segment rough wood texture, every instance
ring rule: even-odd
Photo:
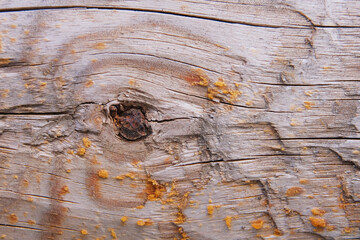
[[[360,2],[355,0],[293,1],[196,1],[174,0],[154,1],[0,1],[0,167],[0,238],[9,239],[308,239],[360,239],[360,234],[360,102]],[[127,109],[137,109],[126,116]]]

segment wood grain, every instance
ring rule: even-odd
[[[359,239],[360,204],[360,144],[359,90],[360,22],[358,1],[323,1],[317,4],[307,1],[264,1],[256,3],[248,1],[161,1],[104,1],[33,1],[0,2],[0,171],[0,237],[6,239],[255,239]],[[152,129],[151,135],[131,142],[119,136],[109,111],[111,105],[141,109]]]

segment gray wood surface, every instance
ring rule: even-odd
[[[0,239],[272,239],[360,239],[360,213],[360,2],[355,0],[293,1],[187,1],[183,0],[145,1],[29,1],[0,1]],[[120,115],[131,109],[140,109],[152,133],[137,140],[129,140],[120,135],[129,118],[117,118],[116,123],[110,110],[112,106],[118,106]],[[131,118],[136,124],[139,118]]]

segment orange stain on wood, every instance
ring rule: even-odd
[[[113,209],[117,207],[120,207],[133,208],[142,204],[144,204],[145,199],[141,198],[133,199],[133,201],[125,201],[121,199],[113,199],[109,197],[104,197],[101,191],[100,179],[98,175],[98,172],[92,171],[88,173],[88,177],[86,179],[86,184],[87,188],[86,189],[89,196],[94,199],[96,203],[97,203],[102,206],[101,207],[109,209]]]
[[[4,89],[6,90],[3,90],[1,95],[3,99],[4,98],[8,97],[8,95],[10,91],[9,89]]]
[[[128,220],[128,217],[127,216],[123,216],[122,218],[121,216],[121,222],[124,223]]]
[[[107,45],[105,43],[99,42],[100,43],[96,43],[94,46],[95,49],[102,50],[107,48]]]
[[[325,210],[318,208],[313,208],[311,211],[313,215],[318,216],[322,216],[327,212]]]
[[[77,154],[79,156],[84,156],[86,152],[86,149],[81,147],[79,149],[78,147]]]
[[[153,225],[153,221],[150,219],[141,220],[143,219],[137,221],[137,223],[138,226],[149,226]]]
[[[174,222],[176,224],[181,224],[185,222],[186,221],[186,217],[180,209],[177,213],[177,217]]]
[[[232,225],[232,217],[230,216],[226,216],[224,219],[226,225],[229,230],[231,229]]]
[[[62,195],[69,193],[69,187],[65,185],[65,186],[62,187],[59,194]]]
[[[160,184],[155,180],[148,177],[147,179],[145,192],[147,196],[147,199],[151,201],[155,201],[159,200],[166,191],[166,187],[164,185]]]
[[[207,209],[208,215],[212,216],[214,212],[214,205],[210,204],[207,206]]]
[[[187,74],[182,76],[182,78],[192,85],[207,86],[209,85],[209,79],[207,75],[205,74],[204,70],[203,70],[199,68],[195,68],[197,69],[192,69],[190,70],[192,71]]]
[[[11,61],[9,58],[0,58],[0,65],[8,65]]]
[[[321,218],[313,217],[309,217],[309,220],[313,226],[318,228],[322,228],[326,227],[326,223],[325,219]]]
[[[89,148],[91,146],[91,142],[87,137],[83,137],[85,138],[82,138],[83,145],[87,148]]]
[[[136,85],[136,80],[135,79],[131,79],[128,81],[129,85],[134,86]]]
[[[16,224],[18,222],[18,218],[16,214],[13,213],[8,216],[8,221],[12,224]]]
[[[304,103],[304,107],[308,110],[312,109],[313,106],[315,106],[315,103],[309,101],[305,101]]]
[[[299,182],[301,184],[308,184],[309,182],[309,180],[307,179],[300,179]]]
[[[26,222],[30,225],[35,225],[37,223],[33,220],[29,220]]]
[[[94,85],[94,81],[90,79],[87,81],[86,80],[85,87],[89,88],[87,87],[90,87]]]
[[[110,228],[108,229],[113,239],[118,239],[115,231],[113,228]]]
[[[107,170],[103,169],[102,169],[98,171],[98,176],[101,178],[105,179],[109,177],[109,174]]]
[[[102,196],[101,192],[100,191],[100,186],[98,176],[94,174],[90,174],[90,175],[87,179],[87,183],[86,183],[88,187],[89,195],[92,197],[97,198],[101,198]]]
[[[276,229],[274,229],[274,235],[278,236],[282,236],[283,235],[281,231],[282,230]]]
[[[289,197],[297,196],[303,193],[304,191],[304,189],[300,187],[293,187],[289,188],[286,192],[286,196]]]
[[[263,227],[264,221],[262,219],[258,219],[253,221],[252,220],[251,225],[252,227],[257,230],[261,229]]]

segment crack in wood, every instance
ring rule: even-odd
[[[254,23],[243,21],[239,21],[219,18],[188,13],[186,14],[173,11],[163,10],[162,11],[153,9],[136,8],[118,7],[91,6],[81,5],[71,5],[69,6],[44,6],[30,7],[6,8],[0,9],[0,13],[22,12],[31,11],[59,10],[70,10],[74,9],[91,10],[109,10],[126,11],[130,11],[148,13],[156,13],[160,14],[177,16],[191,18],[199,19],[218,22],[232,24],[237,24],[254,27],[269,28],[299,29],[327,28],[360,28],[360,26],[356,26],[342,25],[343,26],[335,25],[323,25],[315,24],[303,13],[299,11],[295,11],[300,15],[305,18],[309,25],[285,26],[281,25],[265,24]]]

